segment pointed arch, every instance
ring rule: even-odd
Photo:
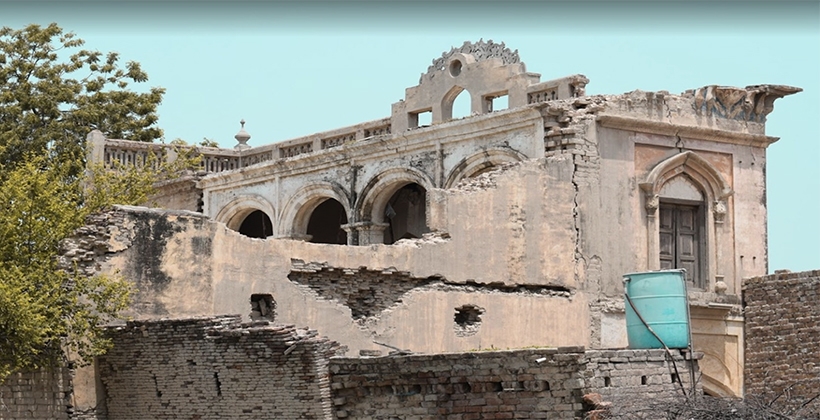
[[[453,106],[456,99],[462,92],[466,90],[465,88],[457,85],[455,85],[443,96],[440,104],[441,108],[441,121],[445,122],[449,121],[453,119]],[[470,94],[471,104],[472,102],[472,96],[468,89],[466,94]]]
[[[663,186],[670,180],[680,174],[686,174],[700,186],[712,202],[722,202],[733,193],[732,188],[715,167],[701,156],[692,151],[687,151],[671,157],[656,165],[650,172],[640,186],[647,196],[647,209],[657,208],[657,198]]]
[[[714,166],[694,151],[687,151],[672,156],[657,164],[639,184],[644,193],[646,215],[647,249],[647,267],[651,270],[666,268],[687,268],[687,280],[692,282],[691,286],[712,291],[722,273],[717,270],[720,265],[718,249],[724,244],[727,228],[723,223],[728,211],[728,199],[733,193],[731,186]],[[662,197],[662,189],[676,180],[684,181],[703,195],[701,200],[688,197]]]

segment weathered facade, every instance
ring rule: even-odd
[[[314,328],[356,353],[381,349],[374,341],[425,353],[536,346],[585,346],[596,350],[626,346],[622,278],[626,272],[686,267],[695,347],[706,354],[701,363],[705,391],[719,396],[743,394],[743,321],[740,304],[741,278],[767,274],[765,179],[766,147],[778,139],[765,134],[765,121],[776,99],[801,90],[786,86],[761,85],[742,88],[707,86],[679,94],[635,91],[620,95],[585,95],[586,78],[578,75],[541,83],[539,74],[529,73],[517,54],[498,43],[467,44],[436,59],[402,101],[393,104],[391,117],[275,144],[251,147],[243,128],[236,149],[196,149],[203,157],[202,172],[165,184],[156,201],[164,207],[187,212],[121,208],[98,218],[67,247],[66,261],[76,261],[91,272],[118,270],[139,286],[133,314],[137,319],[235,313]],[[135,162],[147,153],[170,153],[161,146],[107,139],[99,132],[90,134],[93,160]],[[471,116],[453,120],[453,103],[459,94],[470,94]],[[418,126],[421,115],[430,112],[431,125]],[[492,109],[506,95],[508,109]]]

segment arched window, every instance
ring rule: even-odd
[[[717,226],[721,225],[727,213],[727,199],[734,192],[717,169],[695,152],[687,151],[668,158],[655,166],[640,185],[645,194],[645,205],[647,218],[647,269],[685,268],[690,286],[708,290],[713,286],[712,281],[720,275],[716,249],[721,240]]]

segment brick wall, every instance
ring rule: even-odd
[[[324,419],[330,416],[330,394],[327,369],[328,358],[339,349],[336,343],[317,336],[315,331],[285,326],[276,326],[263,322],[240,324],[239,315],[207,318],[131,322],[113,332],[114,349],[99,359],[100,374],[105,390],[108,419],[234,419],[243,418]]]
[[[680,395],[679,386],[671,381],[672,370],[662,350],[599,350],[584,352],[582,347],[569,348],[399,356],[372,358],[333,358],[330,365],[335,419],[437,418],[442,419],[576,418],[593,408],[584,402],[584,395],[597,393],[616,404],[626,398],[664,398]],[[688,384],[688,368],[681,355],[677,353],[676,360],[682,380]]]
[[[791,386],[788,396],[796,401],[817,395],[820,390],[820,306],[820,270],[795,273],[781,273],[744,280],[743,294],[745,317],[745,391],[747,395],[761,395],[771,398]]]
[[[71,412],[71,403],[70,370],[57,368],[59,369],[43,370],[32,372],[17,373],[12,375],[0,384],[0,420],[29,419],[68,419]]]

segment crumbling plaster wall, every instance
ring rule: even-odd
[[[76,251],[67,253],[104,272],[119,272],[136,283],[138,289],[133,314],[139,318],[174,317],[209,314],[250,313],[250,294],[267,293],[276,301],[275,321],[312,326],[354,350],[377,349],[373,339],[416,351],[434,352],[485,347],[505,348],[532,345],[588,345],[588,296],[578,286],[573,269],[575,238],[570,162],[561,156],[521,163],[494,174],[491,188],[478,188],[468,182],[463,189],[434,190],[437,223],[449,229],[449,238],[434,235],[393,245],[349,246],[323,245],[283,239],[250,239],[198,214],[121,207],[96,221],[96,228],[87,228],[73,243],[80,244],[83,236],[101,236],[83,243],[101,243],[97,252]],[[295,268],[294,261],[323,264],[331,268],[407,272],[412,279],[435,277],[444,280],[443,286],[431,285],[413,288],[388,305],[387,309],[366,319],[354,320],[352,309],[339,300],[323,298],[317,292],[288,279]],[[466,338],[454,334],[455,307],[474,304],[486,309],[479,332]]]

